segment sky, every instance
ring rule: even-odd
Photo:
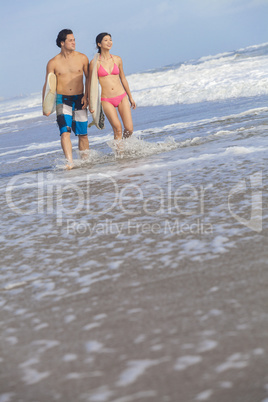
[[[1,5],[1,22],[0,26],[1,42],[0,86],[0,99],[4,99],[41,92],[44,82],[47,62],[60,51],[55,42],[58,32],[65,28],[72,29],[76,40],[76,50],[86,54],[90,60],[95,56],[95,37],[101,32],[108,32],[112,35],[113,43],[112,54],[121,56],[126,75],[141,72],[206,56],[235,50],[249,46],[268,42],[268,0],[97,0],[16,0],[10,1],[4,0]]]

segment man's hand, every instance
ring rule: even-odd
[[[81,102],[82,106],[83,104],[82,109],[86,109],[88,105],[87,99],[84,95],[81,100]]]

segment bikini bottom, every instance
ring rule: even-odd
[[[127,95],[125,91],[122,95],[117,96],[110,98],[101,98],[101,101],[105,101],[110,103],[111,104],[115,107],[118,107],[124,97]]]

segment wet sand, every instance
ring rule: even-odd
[[[1,259],[0,282],[0,402],[151,402],[268,402],[267,347],[268,314],[267,285],[267,205],[267,99],[265,86],[267,45],[263,45],[224,55],[195,61],[129,77],[139,107],[133,113],[134,135],[124,142],[124,156],[121,160],[114,155],[113,137],[109,123],[103,131],[89,129],[90,152],[86,161],[76,154],[77,140],[72,137],[76,168],[66,172],[55,116],[42,117],[40,94],[3,101],[0,116],[1,150],[0,194],[1,224],[0,245]]]
[[[2,306],[0,315],[1,325],[1,401],[116,401],[121,402],[136,401],[198,401],[202,400],[248,402],[266,400],[268,388],[267,361],[267,332],[268,328],[267,297],[267,233],[263,233],[261,242],[260,237],[209,261],[201,262],[185,261],[174,269],[163,268],[160,264],[152,269],[140,260],[131,257],[125,264],[103,269],[114,252],[110,249],[101,257],[91,250],[91,261],[98,260],[101,269],[92,265],[83,269],[83,256],[79,268],[66,269],[65,279],[54,272],[54,295],[49,293],[53,290],[44,289],[45,277],[32,283],[19,283],[11,289],[1,289]],[[259,258],[256,264],[256,254]]]

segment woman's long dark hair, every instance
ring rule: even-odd
[[[111,37],[111,34],[104,32],[105,33],[101,33],[97,35],[96,40],[96,44],[98,51],[98,53],[101,53],[101,49],[98,44],[101,43],[102,39],[106,36],[107,36],[107,35]]]

